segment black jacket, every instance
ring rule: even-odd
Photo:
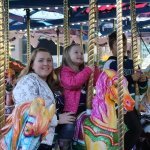
[[[122,71],[124,71],[124,75],[126,78],[128,82],[128,87],[130,94],[135,93],[135,82],[133,80],[131,75],[134,73],[133,66],[133,60],[128,58],[127,56],[124,56],[124,60],[123,65],[124,70]],[[113,56],[110,56],[104,65],[104,69],[112,69],[116,71],[117,71],[117,57]],[[138,82],[140,94],[143,94],[147,89],[147,81],[143,82]]]

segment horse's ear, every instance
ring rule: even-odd
[[[109,87],[112,85],[112,81],[109,77],[107,80],[107,84],[106,82],[108,88]]]
[[[55,104],[51,104],[49,108],[49,116],[51,119],[54,115],[56,111],[56,105]]]

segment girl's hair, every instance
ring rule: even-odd
[[[38,52],[46,52],[50,54],[51,57],[51,54],[47,49],[43,48],[37,48],[39,49],[35,49],[32,53],[29,61],[26,67],[23,69],[18,77],[17,81],[19,81],[21,77],[22,77],[28,74],[29,73],[34,72],[32,68],[32,66]],[[49,80],[51,80],[51,74],[53,74],[53,72],[46,78]]]
[[[75,70],[75,65],[72,61],[70,57],[70,54],[69,53],[74,46],[81,46],[78,44],[74,43],[64,49],[63,53],[62,62],[63,67],[64,66],[68,66]],[[79,68],[81,71],[84,67],[84,63],[80,65]]]
[[[63,90],[63,89],[60,82],[60,73],[62,66],[59,67],[54,69],[53,74],[53,78],[50,79],[54,79],[50,81],[51,84],[50,85],[51,89],[53,92],[58,91],[62,92]]]
[[[114,42],[116,42],[117,38],[117,32],[115,31],[113,32],[108,36],[108,40],[110,49],[112,49]],[[124,33],[122,34],[123,38],[123,41],[126,41],[127,39]]]

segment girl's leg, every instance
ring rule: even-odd
[[[58,133],[58,138],[59,140],[58,141],[60,149],[61,150],[72,150],[72,140],[74,135],[75,125],[73,124],[63,124],[65,125],[60,125]]]

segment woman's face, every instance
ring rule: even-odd
[[[52,72],[53,68],[53,64],[52,57],[48,52],[44,52],[40,51],[42,52],[38,52],[36,55],[35,59],[33,63],[32,68],[36,74],[40,76],[42,79],[46,80],[48,75]]]

